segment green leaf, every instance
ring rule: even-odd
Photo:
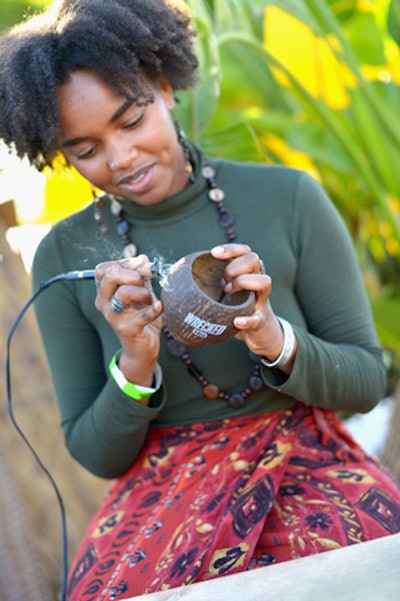
[[[208,132],[203,135],[201,145],[207,155],[216,157],[222,156],[228,159],[246,162],[260,162],[260,154],[258,142],[253,130],[247,125],[242,123],[225,130]]]
[[[44,8],[47,3],[48,5],[48,0],[0,0],[0,32],[15,24],[19,23],[25,16],[30,15]]]
[[[220,55],[224,65],[223,76],[221,83],[221,93],[225,94],[224,101],[224,107],[230,109],[249,107],[250,105],[291,110],[284,88],[277,84],[268,64],[263,58],[250,47],[236,42],[234,37],[231,41],[220,46]]]
[[[381,125],[363,96],[356,90],[350,92],[351,100],[351,109],[357,129],[358,135],[358,142],[361,148],[363,148],[372,168],[375,170],[384,187],[400,197],[400,180],[398,174],[398,161],[397,156],[400,149],[393,144],[392,139],[386,135],[385,130]]]
[[[400,299],[397,297],[391,298],[387,298],[383,296],[379,296],[379,297],[372,299],[372,310],[377,326],[379,336],[382,342],[386,347],[391,348],[400,354]]]
[[[388,30],[394,41],[400,46],[400,0],[392,0],[389,6],[388,15]]]
[[[197,34],[196,49],[200,64],[200,82],[191,90],[177,93],[176,95],[179,101],[175,111],[175,115],[188,136],[195,142],[199,143],[201,133],[208,125],[214,114],[220,91],[219,86],[219,82],[221,74],[220,67],[217,41],[212,31],[210,31],[206,23],[197,19],[196,24]]]
[[[190,11],[194,18],[195,22],[203,22],[208,29],[211,30],[213,26],[212,21],[212,12],[210,6],[208,2],[204,0],[186,0],[189,7]]]
[[[384,46],[374,15],[370,13],[355,12],[346,22],[346,31],[347,37],[359,60],[365,64],[376,65],[382,65],[386,62]]]
[[[247,30],[248,32],[252,32],[251,22],[249,18],[250,15],[247,4],[242,0],[218,0],[214,5],[214,12],[215,26],[218,33],[229,31],[236,31],[239,27],[243,30]]]

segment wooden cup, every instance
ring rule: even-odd
[[[238,331],[233,324],[234,317],[253,314],[255,303],[255,292],[243,290],[228,295],[224,291],[222,283],[224,271],[228,261],[214,258],[208,251],[198,251],[190,254],[182,258],[172,266],[166,278],[162,283],[161,298],[164,308],[164,324],[176,340],[190,346],[201,346],[207,344],[217,343],[233,337]]]

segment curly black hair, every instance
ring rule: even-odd
[[[137,98],[138,103],[150,103],[153,99],[146,81],[154,82],[163,76],[175,90],[185,90],[195,83],[195,74],[198,64],[192,44],[195,33],[188,13],[168,4],[166,0],[57,0],[46,12],[35,16],[11,29],[0,38],[0,138],[21,157],[25,157],[39,169],[51,164],[58,150],[57,139],[59,131],[59,110],[57,100],[57,89],[78,69],[85,68],[93,71],[119,94]]]

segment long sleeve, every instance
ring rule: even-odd
[[[61,422],[67,446],[72,456],[93,473],[101,477],[115,477],[127,469],[138,454],[147,434],[149,424],[158,414],[162,406],[162,392],[154,394],[152,406],[147,407],[137,403],[121,392],[106,369],[113,352],[118,349],[118,341],[94,307],[95,289],[93,281],[74,282],[57,282],[43,292],[35,302],[35,311],[43,340],[61,413]],[[64,264],[62,255],[63,245],[62,238],[58,239],[56,227],[41,244],[36,254],[33,267],[33,281],[36,289],[43,280],[70,269]],[[86,266],[75,262],[77,268]]]
[[[264,375],[269,385],[298,400],[323,407],[346,411],[367,412],[381,399],[385,391],[386,371],[382,359],[382,353],[375,331],[372,315],[351,239],[343,222],[332,204],[318,185],[306,175],[300,175],[295,196],[295,208],[291,222],[292,234],[288,237],[296,254],[296,275],[294,289],[297,301],[301,309],[303,324],[285,305],[285,301],[279,298],[277,312],[282,308],[283,314],[294,321],[298,347],[294,368],[288,379],[275,370],[264,370]]]

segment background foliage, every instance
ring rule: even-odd
[[[210,153],[238,159],[282,163],[306,169],[323,184],[346,221],[353,237],[368,290],[370,294],[377,325],[394,377],[398,377],[398,354],[400,350],[400,182],[399,172],[400,142],[400,62],[399,53],[400,31],[400,0],[357,1],[323,0],[186,0],[196,18],[198,51],[202,63],[200,83],[193,92],[181,95],[180,118],[189,135]]]
[[[41,8],[46,5],[46,0],[1,0],[0,5],[0,31],[2,31],[8,27],[20,21],[25,16]]]

